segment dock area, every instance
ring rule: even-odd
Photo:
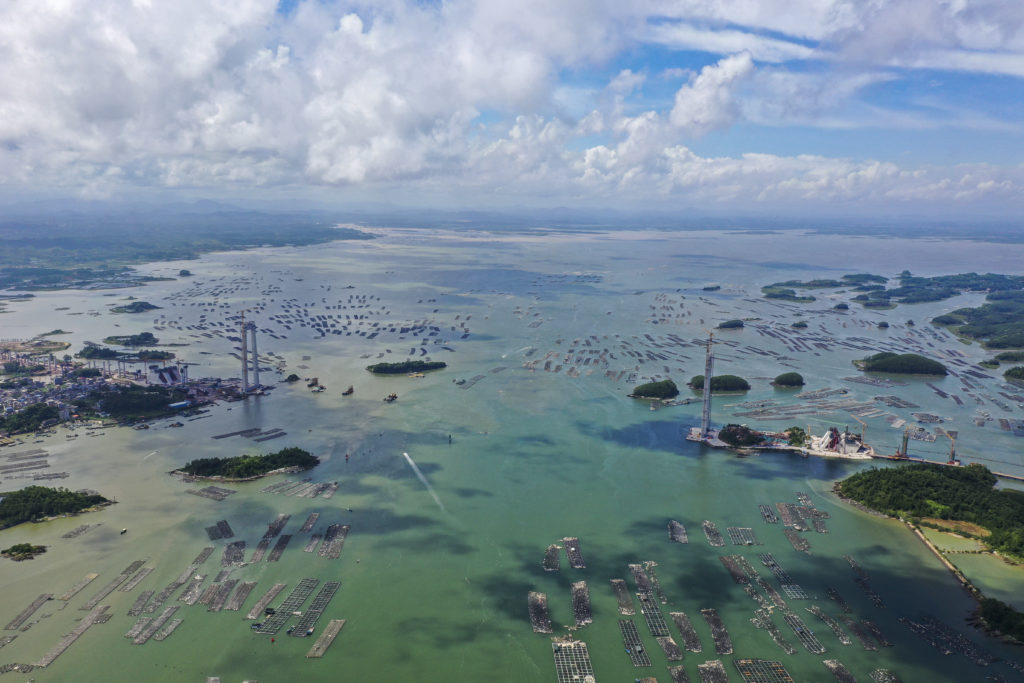
[[[313,646],[306,654],[306,658],[321,658],[340,632],[345,624],[346,619],[336,619],[330,621],[325,629]]]

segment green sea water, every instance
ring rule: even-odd
[[[610,579],[631,579],[627,564],[652,560],[669,603],[662,610],[689,613],[705,646],[682,662],[693,681],[700,661],[722,658],[735,681],[734,658],[781,660],[797,681],[829,680],[822,659],[838,659],[861,681],[875,668],[890,668],[905,681],[963,681],[1016,674],[1004,662],[981,669],[958,655],[943,656],[897,620],[932,614],[1000,657],[1020,659],[1015,651],[980,636],[964,623],[973,603],[928,550],[899,523],[848,509],[829,492],[833,482],[870,465],[777,454],[741,457],[684,441],[686,431],[699,422],[699,404],[658,409],[626,398],[631,382],[669,375],[680,384],[703,371],[703,331],[726,319],[745,318],[786,327],[801,317],[822,334],[886,344],[910,334],[903,323],[982,301],[982,294],[885,311],[830,310],[853,293],[815,292],[821,301],[804,306],[772,304],[758,298],[760,286],[779,280],[836,276],[849,272],[936,274],[965,271],[1020,273],[1021,246],[962,242],[953,268],[946,242],[788,234],[769,235],[643,232],[507,233],[381,230],[374,241],[208,255],[187,265],[195,277],[121,292],[44,292],[0,316],[4,338],[28,337],[61,326],[76,349],[86,340],[154,330],[162,340],[190,344],[177,350],[194,376],[239,376],[230,341],[205,335],[209,322],[264,304],[251,318],[283,339],[260,334],[260,352],[281,354],[289,372],[318,377],[329,391],[313,395],[301,381],[245,402],[223,404],[182,428],[114,429],[69,441],[64,433],[4,450],[48,449],[52,469],[72,475],[58,484],[99,490],[119,503],[95,514],[4,530],[0,546],[27,541],[50,547],[36,561],[0,564],[0,621],[8,621],[42,592],[60,595],[89,571],[100,577],[67,603],[48,601],[0,653],[0,663],[35,661],[75,626],[83,603],[134,559],[155,568],[132,592],[115,591],[104,600],[114,617],[90,629],[51,666],[4,680],[75,681],[295,680],[556,681],[549,636],[531,633],[525,597],[533,589],[547,594],[557,635],[572,623],[569,583],[588,581],[595,623],[573,633],[588,644],[597,680],[668,679],[665,660],[640,616],[633,617],[655,665],[635,670],[624,651]],[[750,327],[721,334],[716,371],[744,375],[754,387],[747,395],[715,397],[713,421],[739,421],[736,403],[759,400],[799,401],[770,387],[767,379],[791,368],[768,356],[740,352],[745,345],[785,353],[813,388],[843,387],[860,400],[893,393],[949,420],[961,459],[1024,475],[1020,441],[992,424],[974,426],[978,410],[1020,419],[1022,413],[940,399],[921,381],[886,389],[842,381],[861,352],[839,348],[792,353]],[[224,540],[209,542],[203,528],[225,518],[247,546],[246,561],[269,522],[281,513],[292,515],[284,533],[295,535],[280,561],[241,566],[231,578],[259,582],[240,612],[212,612],[174,600],[183,623],[166,641],[134,645],[123,636],[136,619],[125,614],[141,590],[161,590],[207,545],[217,548],[199,573],[216,575]],[[324,461],[306,477],[340,484],[331,500],[259,493],[279,477],[243,484],[223,503],[186,494],[189,485],[165,474],[190,459],[286,447],[305,447]],[[275,581],[289,584],[274,605],[304,576],[343,582],[313,634],[337,617],[348,621],[323,659],[305,659],[313,639],[255,635],[244,614]],[[770,552],[810,597],[787,601],[827,647],[824,655],[809,654],[776,613],[775,621],[798,652],[788,656],[749,621],[756,606],[721,566],[719,555],[742,554],[778,587],[756,554]],[[326,312],[438,327],[438,335],[315,336],[305,327],[286,331],[270,318],[288,301]],[[778,526],[763,524],[757,505],[794,501],[799,490],[830,515],[827,534],[806,533],[812,552],[796,553]],[[839,617],[825,587],[837,589],[859,618],[875,622],[893,645],[873,652],[841,643],[804,608],[814,604]],[[450,367],[422,378],[372,376],[363,369],[370,361],[403,359],[425,339],[429,357]],[[321,513],[314,534],[333,522],[352,525],[339,561],[301,551],[309,536],[297,530],[310,512]],[[541,566],[544,549],[566,536],[579,537],[587,569],[545,573]],[[700,529],[702,520],[753,529],[764,546],[711,548]],[[717,657],[699,609],[718,608],[734,642],[736,654]],[[903,431],[869,418],[867,437],[880,450],[892,450]],[[259,445],[241,437],[209,437],[250,427],[285,429],[289,436]],[[163,307],[137,316],[109,314],[106,308],[130,294]],[[887,606],[878,608],[861,592],[844,554],[860,562]],[[326,309],[352,295],[376,296],[387,313]],[[995,593],[1020,592],[1020,575],[980,570]],[[595,361],[567,375],[569,348],[592,350]],[[943,460],[949,442],[911,443],[920,457]],[[986,357],[981,349],[948,339],[934,349],[954,348],[973,361]],[[813,431],[853,420],[838,412],[809,419]],[[689,544],[668,543],[667,520],[685,523]],[[144,265],[145,273],[174,276],[181,262]],[[103,525],[72,540],[60,535],[86,522]],[[936,383],[953,394],[959,387],[951,376]],[[645,355],[670,350],[681,355],[667,361]],[[986,393],[1001,390],[998,380],[983,380]],[[544,372],[545,357],[563,369]],[[5,479],[3,490],[29,483]]]

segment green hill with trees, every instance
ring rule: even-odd
[[[372,373],[377,374],[405,374],[415,372],[423,372],[440,369],[447,367],[446,362],[431,362],[418,360],[393,363],[380,363],[368,366],[366,369]]]
[[[0,432],[15,434],[16,433],[37,431],[46,421],[59,419],[59,412],[57,408],[49,404],[40,402],[28,406],[19,412],[4,418],[0,418]]]
[[[638,398],[646,398],[667,399],[672,398],[678,395],[679,391],[675,383],[671,379],[639,385],[634,388],[631,396]]]
[[[947,369],[940,362],[915,354],[897,354],[889,352],[882,352],[868,357],[859,361],[854,361],[854,365],[860,370],[868,372],[879,372],[895,374],[941,375],[947,375]]]
[[[731,320],[725,321],[717,325],[717,329],[739,329],[744,327],[744,321],[737,319],[733,319]]]
[[[761,443],[766,439],[758,432],[743,425],[733,424],[728,424],[719,430],[718,435],[719,440],[733,447],[745,447],[757,445]]]
[[[320,463],[319,458],[302,449],[295,447],[289,447],[277,452],[265,455],[247,455],[225,458],[204,458],[190,461],[176,471],[199,477],[219,477],[227,479],[249,479],[262,476],[272,471],[285,468],[295,468],[299,470],[309,470]]]
[[[991,534],[983,539],[990,548],[1018,556],[1024,556],[1024,493],[1008,489],[994,489],[997,479],[987,468],[978,464],[956,467],[922,464],[914,464],[860,472],[837,484],[840,494],[889,516],[909,518],[930,518],[968,522],[984,528]]]
[[[729,392],[746,391],[750,389],[749,383],[743,378],[733,375],[720,375],[711,377],[711,392]],[[689,385],[693,390],[702,390],[704,386],[704,375],[698,375],[691,378]]]
[[[65,514],[75,513],[100,505],[111,502],[99,494],[71,491],[65,488],[52,488],[40,486],[29,486],[17,491],[0,494],[0,528],[5,528],[24,522]]]
[[[1004,378],[1010,381],[1014,381],[1019,382],[1024,381],[1024,366],[1016,366],[1004,372]]]
[[[779,375],[773,380],[772,385],[779,387],[800,387],[804,385],[804,379],[798,372],[787,372]]]

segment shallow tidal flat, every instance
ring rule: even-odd
[[[28,542],[50,548],[32,562],[2,563],[0,623],[11,622],[42,594],[52,594],[15,629],[0,633],[0,664],[39,662],[90,613],[81,609],[138,560],[143,564],[96,603],[109,608],[49,665],[26,674],[36,680],[336,680],[339,668],[354,680],[556,680],[550,636],[531,631],[527,595],[545,593],[555,636],[575,624],[571,584],[586,581],[593,623],[572,632],[586,643],[597,680],[668,679],[668,665],[680,665],[696,681],[699,663],[719,659],[737,681],[736,659],[781,660],[795,680],[826,680],[825,658],[839,660],[859,681],[886,667],[905,680],[974,680],[990,673],[1018,677],[1004,661],[982,669],[961,653],[945,656],[903,622],[931,615],[997,658],[1019,659],[1017,651],[981,637],[963,622],[972,602],[933,555],[900,524],[852,510],[831,496],[831,482],[870,465],[778,454],[741,458],[682,440],[700,419],[700,404],[658,408],[625,397],[636,383],[671,377],[680,385],[703,371],[703,331],[727,319],[748,319],[745,329],[718,332],[715,373],[747,377],[751,392],[715,397],[711,419],[766,428],[856,426],[854,413],[868,424],[867,439],[880,451],[893,451],[914,411],[941,416],[944,422],[924,425],[936,440],[911,440],[911,454],[944,461],[950,443],[934,427],[957,431],[961,460],[1020,475],[1022,440],[999,428],[998,417],[1024,418],[999,379],[963,375],[884,386],[858,382],[851,361],[881,350],[922,352],[962,371],[986,355],[925,324],[934,315],[982,300],[980,294],[886,311],[831,310],[852,293],[822,291],[811,305],[765,301],[759,287],[770,282],[838,275],[827,254],[871,254],[848,272],[943,274],[948,244],[807,235],[633,232],[546,235],[380,230],[374,241],[213,254],[187,264],[194,277],[115,292],[43,292],[2,314],[6,337],[29,337],[60,325],[75,350],[86,340],[151,331],[190,364],[190,376],[239,377],[238,314],[257,323],[263,383],[280,383],[268,396],[219,405],[176,429],[159,420],[149,430],[109,429],[101,436],[57,434],[0,450],[0,454],[44,448],[49,472],[68,472],[58,485],[95,489],[119,503],[94,514],[3,530],[0,545]],[[219,486],[236,492],[221,499],[192,495],[210,482],[186,483],[165,474],[192,459],[275,451],[287,446],[303,447],[324,461],[311,471]],[[674,642],[685,643],[669,613],[686,613],[704,647],[670,663],[641,613],[622,615],[610,580],[624,579],[636,607],[638,585],[629,565],[656,562],[656,601]],[[823,514],[826,532],[797,531],[810,550],[796,551],[779,523],[767,523],[758,505],[800,504],[799,491]],[[1018,245],[962,243],[956,271],[1017,273],[1024,254]],[[449,367],[421,378],[372,376],[365,365],[414,359],[442,360]],[[256,604],[279,584],[267,607],[298,601],[313,635],[297,638],[299,616],[268,624]],[[618,620],[632,620],[653,666],[634,669]],[[703,609],[716,609],[735,652],[718,656]],[[1020,594],[1024,576],[1012,566],[987,578],[994,591]],[[769,379],[790,369],[803,374],[809,396],[770,387]],[[162,308],[133,316],[106,312],[130,294]],[[810,652],[784,616],[789,611],[811,629],[826,652]],[[346,623],[320,658],[306,656],[330,621]],[[790,654],[752,620],[761,608],[795,652]],[[279,382],[291,373],[318,378],[325,392]],[[847,646],[810,611],[816,605],[851,637]],[[573,569],[565,552],[565,538],[577,538],[585,568]],[[563,545],[558,571],[545,571],[542,563],[549,545]],[[724,546],[710,546],[701,528],[705,519],[721,530]],[[182,263],[147,264],[145,274],[174,276]],[[731,529],[749,529],[760,545],[733,545]],[[686,526],[688,543],[670,542],[669,519]],[[0,491],[34,482],[4,475]],[[874,649],[867,648],[843,618],[851,619]],[[759,557],[771,554],[787,582]],[[891,646],[882,645],[863,622],[873,624]],[[980,409],[995,419],[975,425]]]

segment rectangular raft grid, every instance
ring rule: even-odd
[[[276,583],[260,598],[247,615],[247,619],[257,619],[264,611],[269,604],[287,585],[283,583]]]
[[[96,573],[88,573],[65,593],[58,598],[63,601],[68,601],[95,579],[99,575]]]
[[[268,616],[257,632],[263,634],[276,635],[281,628],[291,616],[293,612],[297,611],[308,598],[319,583],[319,579],[313,578],[306,578],[301,580],[274,614]]]
[[[96,623],[102,623],[109,619],[108,605],[100,605],[92,609],[69,634],[63,637],[50,651],[33,665],[40,667],[46,667],[59,657],[69,647],[88,629]]]
[[[306,655],[306,658],[321,658],[340,632],[346,621],[345,619],[338,619],[330,621],[324,631]]]
[[[40,595],[27,607],[21,612],[10,622],[5,626],[5,630],[16,630],[44,604],[53,597],[52,594],[46,593]]]
[[[734,527],[727,527],[727,532],[733,545],[762,545],[752,528]]]
[[[611,584],[618,603],[618,610],[621,615],[628,616],[635,615],[635,610],[626,582],[621,579],[611,579]]]
[[[581,683],[587,677],[593,677],[594,674],[586,643],[581,641],[572,641],[570,642],[557,642],[552,644],[555,667],[558,683]]]
[[[304,613],[295,626],[291,635],[294,637],[307,637],[327,607],[333,597],[342,584],[339,580],[335,582],[328,582],[323,585],[318,593],[314,598],[310,606]]]
[[[745,683],[794,683],[794,680],[780,661],[749,659],[736,659],[735,664]]]
[[[652,663],[644,647],[635,624],[632,620],[619,620],[618,623],[626,650],[634,667],[651,667]]]
[[[138,560],[133,562],[127,567],[120,574],[84,604],[80,609],[84,611],[92,610],[97,604],[127,580],[139,569],[143,566],[144,561]]]
[[[644,593],[638,592],[636,595],[640,602],[641,610],[652,636],[658,637],[670,635],[667,625],[657,603],[653,598],[652,593]]]
[[[238,611],[258,582],[252,581],[250,582],[242,582],[225,606],[224,609],[231,611]]]

